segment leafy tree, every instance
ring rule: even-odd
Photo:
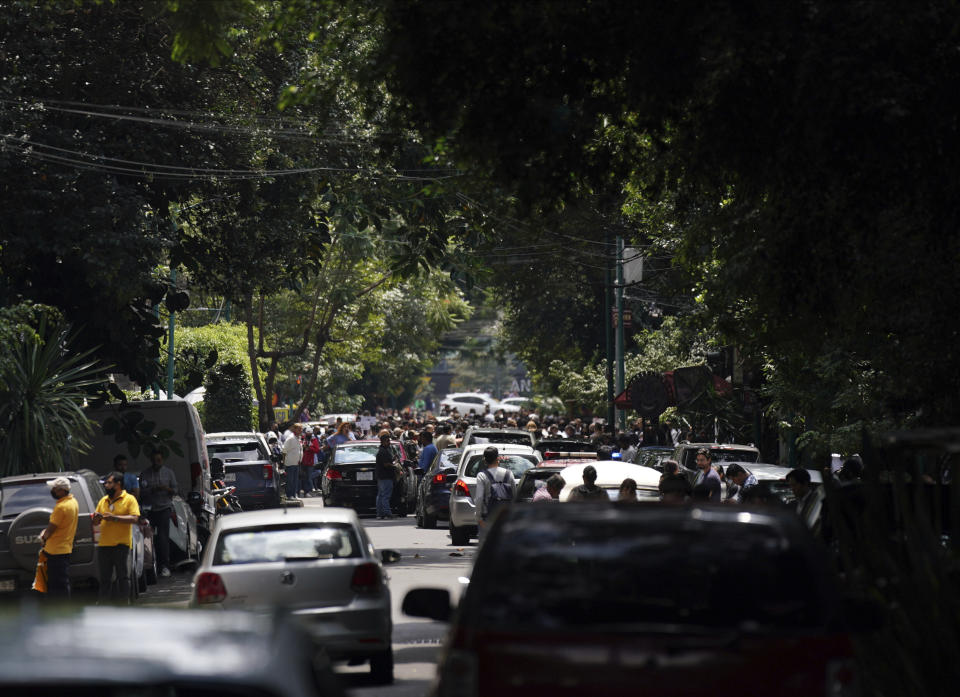
[[[252,393],[249,376],[242,363],[222,363],[214,368],[208,375],[205,382],[206,390],[204,402],[204,429],[212,432],[223,431],[249,431],[252,427]]]

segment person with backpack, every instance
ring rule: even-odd
[[[512,501],[515,488],[515,480],[513,474],[509,469],[499,467],[499,453],[496,447],[490,446],[485,449],[483,456],[486,469],[478,473],[475,493],[478,504],[477,513],[478,535],[481,542],[484,538],[486,522],[495,512],[499,506]]]

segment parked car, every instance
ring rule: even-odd
[[[783,697],[854,694],[856,677],[850,629],[869,629],[866,612],[854,613],[857,603],[843,603],[821,549],[793,514],[772,510],[658,504],[627,506],[581,504],[512,506],[499,511],[476,557],[471,579],[455,611],[447,589],[413,589],[404,596],[403,610],[408,615],[452,622],[437,667],[436,696],[489,695],[508,697],[547,694],[557,696],[685,695],[698,696],[773,694]]]
[[[48,524],[54,505],[47,482],[61,476],[66,477],[71,483],[71,493],[77,501],[79,515],[69,573],[72,585],[78,588],[87,585],[96,587],[100,583],[96,544],[99,540],[100,526],[93,523],[92,516],[97,504],[105,494],[97,474],[89,470],[81,470],[74,472],[53,472],[11,476],[0,479],[0,593],[16,593],[29,590],[34,580],[40,547],[39,535]],[[133,546],[129,561],[131,601],[147,589],[148,581],[145,560],[146,555],[144,537],[139,526],[133,525]]]
[[[318,660],[312,639],[293,622],[267,614],[236,612],[212,613],[174,609],[87,606],[70,612],[38,612],[36,607],[0,615],[0,693],[7,695],[70,695],[108,697],[131,695],[182,697],[202,695],[225,697],[232,695],[283,697],[346,697],[328,661]],[[40,656],[41,647],[52,653]]]
[[[331,506],[345,506],[361,512],[370,512],[376,509],[377,484],[375,476],[375,459],[380,443],[374,440],[356,440],[337,445],[323,469],[322,481],[322,493],[325,504]],[[394,440],[391,444],[396,460],[406,463],[403,477],[395,482],[391,502],[391,511],[402,516],[415,510],[416,502],[416,487],[418,479],[413,461],[405,458],[401,444]]]
[[[477,537],[476,504],[473,499],[476,486],[476,474],[484,467],[483,452],[490,444],[482,443],[465,447],[463,451],[449,499],[449,528],[452,544],[459,546],[468,544],[471,537]],[[516,480],[528,469],[537,465],[541,459],[539,454],[530,446],[518,445],[496,445],[500,455],[500,465],[512,471]]]
[[[378,556],[355,512],[345,508],[308,508],[244,512],[220,518],[194,579],[190,604],[194,607],[254,610],[280,608],[290,613],[324,648],[333,659],[370,660],[371,675],[377,682],[388,683],[393,681],[392,629],[390,592],[382,564],[400,559],[398,553],[386,549]]]
[[[171,529],[171,541],[176,535],[191,543],[185,548],[177,548],[188,557],[196,547],[191,541],[196,540],[202,544],[212,529],[216,513],[203,427],[195,407],[184,400],[155,400],[138,402],[117,403],[85,408],[85,415],[96,424],[91,439],[91,450],[77,457],[77,468],[87,467],[102,476],[110,473],[115,454],[123,454],[129,457],[129,471],[138,474],[149,466],[148,454],[145,444],[148,439],[151,446],[159,445],[167,449],[164,462],[175,474],[180,491],[174,500],[182,499],[193,514],[189,516],[179,516],[193,527],[181,536]]]
[[[610,500],[615,501],[618,497],[620,486],[624,479],[631,478],[637,483],[637,498],[642,501],[659,501],[659,485],[660,473],[650,468],[617,461],[594,461],[569,465],[560,472],[566,483],[558,498],[562,502],[567,502],[573,489],[583,484],[583,470],[591,464],[597,471],[596,485],[605,490]]]
[[[696,455],[701,448],[710,451],[713,463],[728,462],[758,462],[760,454],[758,449],[751,445],[707,443],[693,443],[685,442],[677,445],[673,452],[673,458],[684,470],[697,472]]]
[[[763,487],[777,500],[787,505],[795,503],[796,499],[790,486],[786,480],[786,476],[792,468],[765,463],[753,462],[737,462],[749,474],[753,474],[757,480],[759,486]],[[822,487],[822,474],[819,470],[810,469],[811,487],[816,488]],[[724,462],[723,466],[727,467],[734,462]]]
[[[477,426],[467,428],[462,440],[462,447],[480,444],[491,445],[509,444],[535,446],[535,435],[528,431],[519,429]]]
[[[440,403],[441,408],[445,407],[451,411],[455,409],[462,415],[468,415],[471,411],[478,415],[482,415],[488,406],[491,413],[501,410],[507,413],[518,413],[521,408],[513,404],[504,404],[486,394],[478,393],[450,393]]]
[[[236,493],[241,505],[246,510],[265,507],[279,507],[281,503],[280,473],[270,458],[270,451],[262,435],[254,432],[218,432],[205,435],[207,455],[211,463],[216,459],[222,463],[222,479],[227,485],[237,486]],[[221,478],[216,475],[221,473],[213,472],[214,478]]]
[[[450,448],[439,451],[422,477],[418,486],[418,491],[416,513],[416,520],[418,527],[429,529],[436,528],[437,520],[449,520],[449,507],[450,491],[456,479],[457,466],[463,450],[459,448]]]

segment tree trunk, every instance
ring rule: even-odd
[[[266,431],[269,427],[269,423],[272,412],[272,392],[265,398],[260,379],[257,357],[258,357],[254,339],[253,298],[253,294],[249,293],[246,299],[246,308],[245,319],[247,331],[247,344],[250,363],[252,381],[258,404],[258,421],[260,431]],[[260,334],[263,326],[259,326]]]

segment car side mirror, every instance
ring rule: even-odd
[[[448,622],[452,614],[451,598],[448,590],[435,588],[417,588],[407,592],[402,603],[402,610],[406,615],[431,619],[443,622]]]
[[[390,549],[381,550],[381,559],[382,563],[389,564],[395,563],[400,560],[402,555],[395,550]]]

